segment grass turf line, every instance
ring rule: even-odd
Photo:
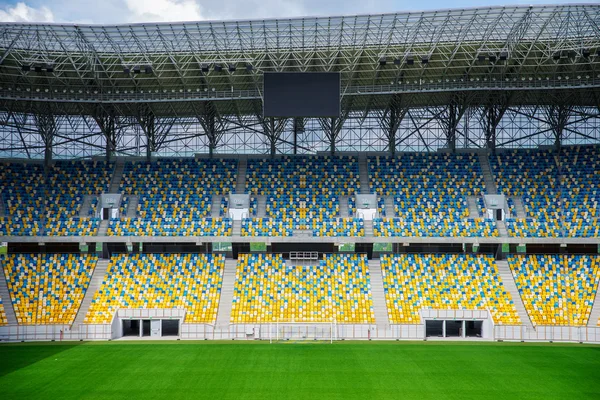
[[[347,342],[330,345],[316,344],[270,344],[262,342],[98,342],[94,343],[32,343],[0,345],[0,399],[9,399],[329,399],[600,399],[600,346],[558,344],[399,342]]]

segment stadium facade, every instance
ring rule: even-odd
[[[0,340],[56,339],[59,332],[69,339],[114,339],[123,336],[160,336],[168,332],[180,338],[323,339],[351,338],[418,339],[430,336],[517,340],[558,340],[600,342],[600,226],[597,213],[600,192],[600,5],[571,5],[498,7],[357,16],[127,25],[0,24],[0,243],[0,266]],[[268,118],[263,112],[265,72],[339,72],[341,111],[337,117]]]

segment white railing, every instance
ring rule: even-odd
[[[76,330],[71,329],[69,325],[18,325],[0,326],[0,341],[44,341],[99,340],[111,340],[111,326],[107,324],[102,325],[80,325]]]
[[[528,329],[524,326],[518,325],[519,326],[496,325],[494,329],[494,336],[496,340],[521,341],[545,341],[552,342],[556,341],[569,342],[573,342],[600,343],[600,327],[576,326],[538,326],[534,329]]]
[[[365,324],[330,324],[291,323],[274,324],[232,324],[223,329],[207,324],[181,324],[179,339],[198,340],[274,340],[277,332],[282,333],[281,339],[297,340],[301,339],[318,340],[325,335],[333,340],[425,340],[425,328],[423,324],[401,324],[384,327]],[[54,341],[109,340],[114,338],[111,325],[81,325],[71,330],[68,325],[48,325],[26,326],[17,325],[0,326],[0,341]],[[600,327],[546,326],[539,326],[534,329],[529,329],[523,325],[494,325],[493,330],[493,340],[600,343]]]

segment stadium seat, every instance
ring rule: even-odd
[[[384,156],[368,157],[369,180],[371,191],[380,196],[393,196],[394,208],[398,218],[379,218],[373,221],[374,236],[438,237],[443,236],[465,237],[470,236],[499,236],[494,220],[484,219],[469,215],[466,196],[478,196],[478,211],[482,212],[482,196],[485,188],[482,171],[476,154],[426,153],[403,153],[393,158]],[[384,216],[384,208],[379,204],[380,216]]]
[[[499,193],[521,198],[527,216],[516,218],[515,213],[506,223],[509,235],[517,237],[600,237],[600,228],[597,217],[598,204],[600,200],[600,176],[597,172],[600,168],[600,148],[596,146],[574,146],[563,148],[558,156],[554,150],[517,150],[501,152],[489,159]],[[557,157],[560,157],[562,185],[558,181],[559,172]]]
[[[335,322],[339,324],[362,323],[374,323],[374,316],[367,259],[365,255],[347,255],[337,254],[327,255],[320,261],[318,266],[293,265],[283,260],[281,254],[241,254],[238,260],[232,307],[231,323],[302,322]]]
[[[225,197],[233,190],[236,181],[237,167],[237,160],[229,159],[161,159],[153,162],[140,161],[126,163],[120,186],[124,198],[121,210],[122,218],[110,221],[108,232],[108,236],[226,236],[231,235],[231,221],[227,218],[207,218],[211,212],[213,194],[222,196],[220,215],[227,216],[223,212],[226,207]],[[130,196],[140,196],[135,218],[125,218],[126,211]]]
[[[497,270],[493,257],[486,255],[479,256],[450,254],[415,254],[395,255],[385,254],[381,259],[384,289],[389,318],[392,324],[421,324],[420,313],[423,308],[453,310],[489,310],[496,325],[516,325],[521,323],[510,294],[506,291]]]
[[[580,255],[513,255],[508,258],[508,262],[514,276],[516,284],[526,309],[534,325],[583,326],[587,325],[593,305],[600,276],[600,256]]]
[[[185,309],[185,322],[215,324],[221,289],[225,257],[221,255],[189,254],[120,254],[112,256],[105,278],[100,288],[95,294],[88,312],[84,320],[84,324],[105,324],[110,323],[116,310],[120,308],[154,308]]]
[[[75,318],[86,292],[98,257],[91,255],[59,254],[17,254],[6,256],[3,262],[7,284],[18,323],[22,325],[72,324]]]
[[[2,303],[2,298],[0,298],[0,326],[5,325],[9,324],[8,323],[4,308],[3,301]]]

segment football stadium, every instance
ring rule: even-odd
[[[365,15],[113,25],[0,22],[0,396],[4,399],[232,398],[241,399],[321,398],[492,399],[598,399],[600,390],[600,4],[567,4],[475,8]]]

